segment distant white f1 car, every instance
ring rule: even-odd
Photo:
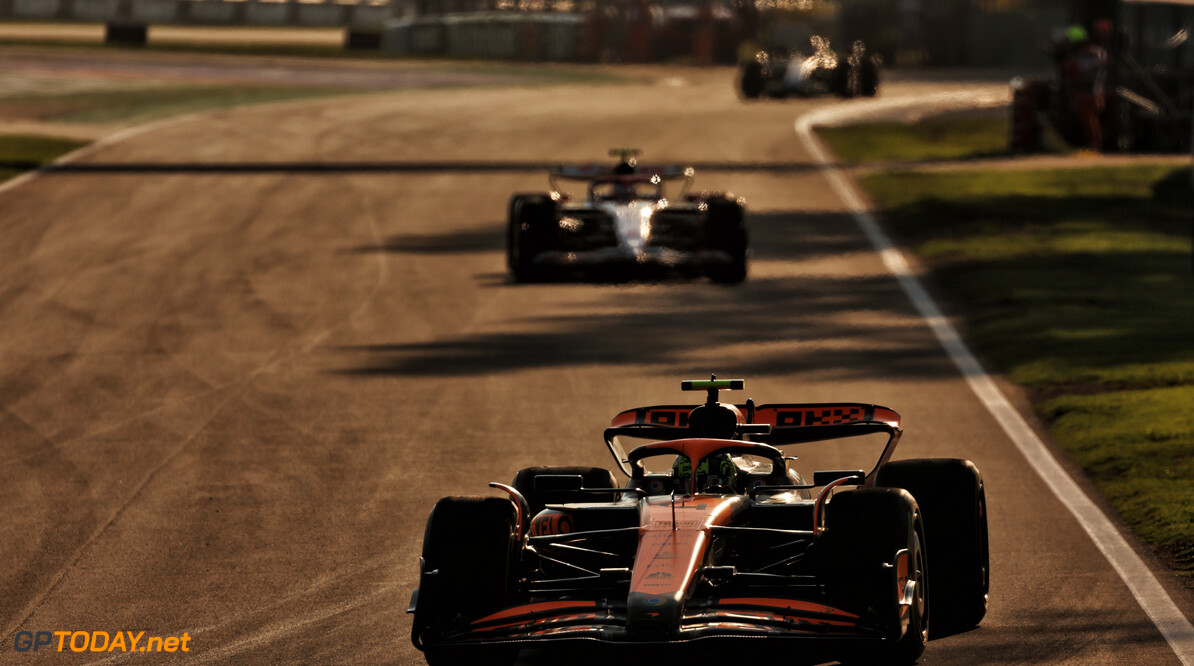
[[[881,60],[877,55],[869,54],[861,41],[854,42],[849,55],[843,57],[831,50],[828,40],[815,35],[810,41],[812,50],[809,56],[801,53],[789,54],[778,51],[758,51],[754,58],[741,64],[738,80],[739,90],[744,98],[803,96],[834,94],[844,97],[877,95]]]
[[[618,149],[610,151],[619,161],[615,166],[597,165],[558,168],[550,171],[551,193],[516,194],[510,199],[507,244],[509,269],[517,281],[539,280],[564,272],[606,269],[626,274],[651,270],[707,277],[718,283],[741,283],[747,275],[747,240],[744,201],[721,193],[688,193],[695,171],[690,167],[639,165],[634,158],[638,150]],[[556,185],[561,180],[586,182],[588,189],[583,199],[575,200]],[[665,197],[664,182],[683,180],[684,186],[675,198]]]

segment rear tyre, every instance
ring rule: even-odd
[[[831,87],[833,92],[840,97],[846,99],[854,97],[856,93],[853,81],[854,68],[849,63],[846,59],[840,59],[838,65],[833,71],[831,77]]]
[[[511,197],[508,214],[507,253],[507,264],[516,281],[534,281],[544,278],[544,270],[534,263],[534,259],[543,252],[552,249],[555,229],[555,203],[547,194],[518,194]]]
[[[762,95],[765,85],[765,78],[762,64],[756,61],[752,61],[743,64],[740,69],[739,82],[739,87],[743,98],[748,99],[757,99]]]
[[[924,527],[915,499],[908,493],[898,489],[876,488],[842,492],[834,496],[826,506],[826,533],[822,538],[825,545],[823,566],[828,575],[831,597],[841,607],[877,621],[891,630],[881,643],[862,648],[854,663],[914,664],[923,652],[927,641],[931,605],[929,597],[928,550],[924,541]],[[908,579],[915,581],[910,607],[899,603],[904,591],[890,569],[899,551],[909,552]]]
[[[923,513],[928,547],[933,556],[932,603],[935,613],[932,636],[941,637],[977,626],[986,614],[990,577],[985,489],[980,472],[971,461],[956,459],[914,459],[886,463],[878,472],[877,485],[905,489],[914,496]]]
[[[509,270],[513,273],[516,263],[517,252],[515,250],[517,222],[522,200],[527,195],[515,194],[510,199],[508,207],[507,220],[506,248],[507,252],[507,265]]]
[[[521,469],[515,477],[511,485],[525,497],[530,507],[531,518],[543,510],[546,504],[566,503],[577,500],[577,494],[564,491],[541,491],[535,489],[535,479],[541,475],[582,476],[582,488],[614,488],[618,485],[612,473],[606,469],[594,467],[569,466],[551,467],[541,466]],[[586,495],[585,500],[595,502],[614,501],[613,493],[607,496],[599,493]]]
[[[444,637],[466,628],[469,623],[510,605],[517,593],[515,581],[518,574],[518,542],[515,534],[516,510],[511,500],[495,497],[446,497],[437,502],[428,519],[424,537],[422,556],[423,563],[412,630],[412,641],[424,651],[427,662],[432,665],[459,663],[460,649],[443,642]],[[511,664],[517,657],[518,649],[505,646],[475,647],[468,648],[492,664]]]
[[[865,54],[860,63],[858,74],[858,82],[859,92],[862,96],[871,97],[876,96],[879,86],[879,67],[874,57]]]
[[[722,250],[729,254],[730,262],[710,267],[708,275],[713,282],[724,284],[738,284],[744,281],[747,275],[747,257],[748,237],[743,206],[736,201],[724,198],[709,199],[706,215],[706,225],[707,247],[714,250]]]

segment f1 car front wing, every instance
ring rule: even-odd
[[[614,643],[686,641],[709,638],[787,637],[864,638],[881,639],[886,631],[854,614],[828,606],[803,600],[764,597],[715,598],[684,613],[679,624],[669,636],[654,637],[647,641],[628,630],[625,605],[583,600],[531,603],[510,608],[475,621],[453,640],[471,644],[583,639]]]

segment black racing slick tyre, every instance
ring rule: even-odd
[[[508,269],[513,272],[515,267],[517,254],[515,250],[517,220],[521,206],[521,200],[527,195],[516,194],[511,197],[508,205],[506,242],[507,260]]]
[[[437,502],[428,519],[423,542],[422,567],[412,630],[412,639],[431,665],[460,663],[461,653],[447,637],[468,627],[469,623],[510,605],[517,595],[519,543],[515,534],[517,509],[509,499],[496,497],[446,497]],[[518,649],[500,646],[487,648],[474,647],[469,659],[480,656],[489,664],[510,664],[516,660]]]
[[[534,263],[535,256],[553,248],[556,228],[555,211],[555,202],[546,194],[518,194],[511,197],[508,213],[507,242],[507,263],[510,270],[516,281],[534,281],[544,278],[544,270]]]
[[[729,263],[711,266],[708,271],[709,278],[714,282],[724,284],[738,284],[744,281],[747,275],[747,260],[748,238],[744,207],[735,200],[720,197],[711,199],[707,202],[706,221],[707,244],[709,248],[724,251],[729,255]]]
[[[916,459],[889,462],[879,469],[876,485],[904,489],[915,497],[924,517],[927,545],[933,559],[931,591],[934,611],[933,637],[945,636],[977,626],[986,614],[990,579],[986,500],[983,480],[977,467],[969,460],[947,459]]]
[[[880,642],[860,647],[848,663],[902,665],[915,663],[924,651],[928,635],[930,603],[929,598],[928,550],[924,540],[924,527],[915,499],[908,493],[899,489],[871,488],[839,492],[827,503],[822,555],[832,602],[888,628],[887,636]],[[898,555],[901,551],[908,554],[900,577]],[[910,604],[902,606],[901,601],[910,592]],[[907,581],[916,581],[910,589]]]
[[[875,58],[871,56],[864,56],[860,62],[858,74],[858,85],[860,94],[867,97],[872,97],[876,96],[879,86],[879,65]]]
[[[833,69],[830,80],[830,87],[832,92],[841,98],[846,99],[854,97],[856,93],[853,76],[855,72],[853,68],[846,59],[842,58],[839,62],[838,66]]]
[[[612,473],[604,468],[572,466],[549,467],[541,466],[521,469],[515,477],[511,485],[522,494],[528,503],[532,517],[542,511],[546,504],[564,503],[577,501],[577,494],[566,491],[537,490],[535,480],[538,476],[581,476],[583,488],[614,488],[618,485]],[[585,501],[599,502],[615,500],[614,495],[587,494]]]
[[[763,93],[765,86],[765,78],[764,69],[761,63],[757,62],[746,62],[740,67],[739,80],[739,87],[741,94],[744,99],[758,99]]]

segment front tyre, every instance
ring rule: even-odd
[[[522,282],[534,281],[543,278],[543,269],[535,263],[535,258],[543,252],[553,249],[555,236],[555,202],[546,194],[519,194],[512,197],[509,205],[507,235],[507,264],[515,280]]]
[[[740,68],[739,81],[739,87],[741,94],[744,99],[758,99],[763,93],[765,86],[765,77],[763,65],[757,61],[745,62]]]
[[[459,663],[460,649],[452,644],[451,635],[466,629],[469,623],[512,604],[517,594],[516,583],[520,550],[516,533],[516,509],[509,499],[494,497],[446,497],[437,502],[428,519],[424,537],[420,581],[412,629],[412,642],[424,651],[427,662],[432,665]],[[517,650],[499,646],[469,648],[484,653],[486,662],[494,664],[510,664],[517,658]]]
[[[859,66],[858,77],[858,86],[860,94],[866,97],[875,97],[878,91],[880,78],[879,71],[879,65],[875,57],[869,55],[862,58]]]
[[[905,491],[889,488],[872,488],[840,492],[827,503],[826,530],[819,545],[833,604],[876,621],[887,629],[887,637],[876,644],[861,648],[850,663],[911,665],[922,655],[927,641],[931,606],[927,547],[923,522],[915,499]],[[904,560],[897,556],[902,552],[907,554]]]
[[[856,72],[854,67],[845,59],[840,59],[838,65],[832,71],[830,78],[830,90],[839,97],[845,99],[853,98],[856,94]]]
[[[706,222],[707,249],[723,251],[729,255],[729,262],[709,267],[708,276],[714,282],[724,284],[738,284],[744,281],[747,275],[747,257],[748,239],[744,207],[737,201],[725,198],[714,198],[707,201]]]

